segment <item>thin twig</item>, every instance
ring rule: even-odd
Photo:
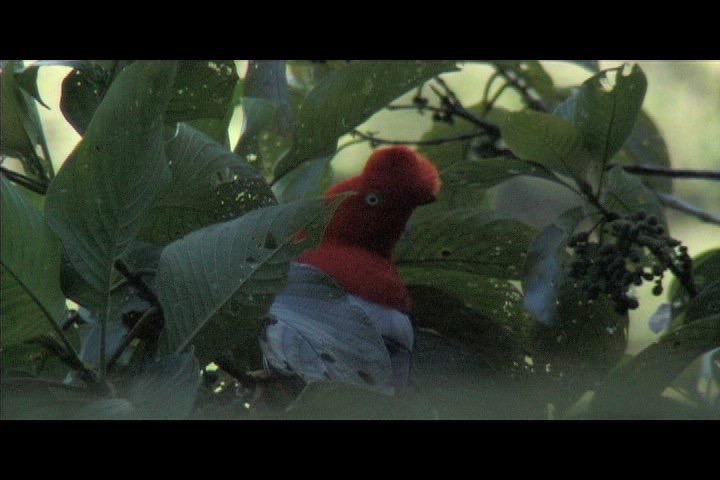
[[[701,208],[687,202],[670,194],[659,192],[655,192],[663,204],[667,206],[696,217],[705,222],[712,223],[720,225],[720,216],[714,215],[705,211]]]
[[[441,93],[434,85],[430,85],[431,90],[442,100],[446,100],[443,104],[445,112],[467,120],[481,128],[494,138],[499,138],[501,134],[499,127],[493,124],[488,122],[480,116],[466,109],[460,101],[455,93],[440,77],[436,77],[435,81],[445,90],[445,94]]]
[[[138,290],[140,297],[154,305],[159,306],[160,302],[155,294],[147,285],[142,277],[142,275],[138,273],[130,272],[129,268],[122,259],[117,259],[114,264],[115,268],[126,278],[128,282]]]
[[[38,194],[45,195],[48,189],[48,184],[40,182],[36,180],[13,171],[1,166],[0,167],[0,171],[10,180]]]
[[[364,133],[357,130],[353,130],[352,135],[357,136],[371,143],[371,145],[404,145],[408,144],[417,145],[437,145],[450,142],[466,140],[486,135],[486,133],[481,131],[454,136],[444,137],[439,137],[434,139],[424,140],[392,140],[375,137],[372,133]]]
[[[540,99],[533,98],[530,92],[531,88],[525,81],[515,75],[512,71],[496,66],[496,69],[504,79],[512,85],[509,85],[519,92],[527,103],[529,107],[538,110],[545,112],[549,110],[548,106]]]
[[[495,103],[501,95],[510,85],[509,83],[504,83],[493,96],[484,106],[482,116],[485,117],[493,107]]]
[[[107,363],[107,370],[111,369],[120,357],[127,347],[150,322],[156,314],[160,313],[160,308],[157,306],[153,306],[146,311],[145,311],[141,317],[133,327],[123,339],[114,352]]]
[[[488,104],[488,99],[491,86],[494,82],[500,75],[498,71],[494,71],[492,75],[488,79],[485,85],[481,102],[484,106]]]
[[[660,167],[656,167],[633,165],[622,165],[623,170],[629,173],[647,176],[658,176],[676,178],[688,178],[714,180],[720,180],[720,170],[701,170],[679,169],[673,169]],[[606,169],[607,170],[617,165],[615,164],[607,164]]]

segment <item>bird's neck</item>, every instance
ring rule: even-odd
[[[315,266],[331,276],[347,291],[362,298],[405,312],[410,312],[412,308],[411,298],[397,269],[390,258],[377,252],[360,247],[326,239],[318,249],[307,252],[297,261]]]

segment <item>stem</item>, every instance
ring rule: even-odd
[[[713,180],[720,180],[720,171],[716,170],[701,170],[679,169],[674,169],[659,167],[628,165],[622,165],[623,170],[629,173],[647,176],[656,176],[676,178],[689,178]],[[607,164],[606,170],[616,166],[616,164]]]
[[[13,171],[1,166],[0,167],[0,171],[10,180],[38,194],[45,195],[48,189],[48,184],[40,182],[36,180]]]
[[[510,86],[509,83],[504,83],[498,90],[488,102],[484,107],[482,117],[486,116],[493,107],[495,103],[501,95],[506,89],[506,88]]]
[[[160,302],[155,294],[147,285],[143,279],[141,274],[131,272],[128,267],[122,259],[117,259],[114,264],[114,267],[126,278],[128,282],[137,289],[140,297],[154,305],[159,306]]]
[[[454,136],[446,137],[439,137],[434,139],[424,140],[393,140],[378,138],[371,134],[361,132],[355,129],[352,134],[361,138],[375,145],[403,145],[407,144],[420,145],[437,145],[450,142],[466,140],[486,135],[485,132],[476,132]]]
[[[484,130],[494,138],[498,139],[501,135],[500,128],[493,124],[488,122],[483,118],[466,109],[462,104],[453,90],[440,78],[436,76],[435,80],[445,90],[446,94],[441,93],[436,87],[430,85],[431,90],[441,99],[446,98],[447,102],[443,111],[460,117],[476,125]]]
[[[521,79],[512,74],[505,69],[496,66],[497,70],[500,74],[515,90],[519,92],[529,107],[540,111],[547,112],[549,109],[547,105],[541,100],[536,99],[531,96],[530,91],[531,87],[527,84],[523,85],[521,83]]]
[[[500,73],[496,70],[488,79],[485,85],[481,103],[487,106],[490,89],[495,80],[499,77]]]
[[[703,221],[720,225],[720,217],[707,212],[696,206],[686,201],[669,194],[660,192],[655,192],[663,204],[667,206],[696,217]]]
[[[148,324],[153,317],[160,312],[160,308],[157,306],[153,306],[146,311],[145,311],[141,317],[133,327],[123,339],[111,356],[107,363],[107,370],[109,370],[113,367],[124,351],[129,345]]]
[[[692,280],[691,276],[685,274],[679,270],[672,260],[669,255],[664,252],[661,245],[658,244],[656,239],[645,235],[639,235],[637,239],[639,243],[646,246],[658,260],[668,267],[668,268],[681,283],[691,298],[696,297],[698,292],[696,286]]]

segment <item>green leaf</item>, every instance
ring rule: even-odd
[[[316,382],[308,385],[281,418],[287,419],[306,420],[312,419],[337,420],[424,419],[432,419],[432,410],[429,405],[417,402],[412,402],[408,397],[394,397],[381,395],[353,385],[331,382]]]
[[[628,362],[624,362],[611,372],[597,390],[593,398],[592,407],[593,416],[597,418],[657,418],[648,407],[653,405],[668,385],[692,362],[700,355],[720,346],[720,314],[715,314],[692,322],[674,331],[642,351]]]
[[[714,248],[701,253],[693,258],[693,264],[692,269],[693,273],[693,277],[699,292],[709,285],[713,282],[720,278],[720,248]],[[683,311],[691,299],[686,291],[681,285],[677,278],[673,276],[668,289],[668,297],[673,305],[674,312]]]
[[[322,157],[303,163],[286,175],[282,177],[273,185],[272,189],[282,204],[301,199],[321,196],[324,192],[328,190],[333,179],[333,171],[331,165],[332,156]]]
[[[24,363],[19,359],[11,361],[5,356],[9,347],[20,344],[28,339],[51,330],[52,325],[48,322],[59,323],[65,309],[65,298],[60,288],[60,245],[57,239],[47,227],[42,212],[34,206],[29,193],[13,185],[3,176],[0,181],[2,195],[0,216],[2,224],[0,231],[2,245],[0,257],[2,261],[0,319],[2,330],[1,343],[3,354],[3,367]]]
[[[165,150],[173,180],[155,202],[138,236],[143,240],[164,245],[202,227],[235,218],[249,211],[276,203],[273,194],[260,173],[240,158],[202,133],[181,123],[174,138],[166,145]]]
[[[523,310],[522,295],[510,282],[468,273],[435,269],[403,268],[401,272],[414,300],[413,312],[418,326],[429,328],[474,350],[482,353],[484,360],[493,371],[509,371],[513,369],[513,362],[518,362],[525,356],[523,345],[528,341],[533,323],[529,316]]]
[[[173,88],[173,94],[167,106],[166,118],[168,122],[179,122],[203,118],[210,118],[223,119],[228,115],[228,110],[234,106],[232,101],[235,87],[239,79],[234,61],[230,60],[214,60],[208,61],[184,60],[178,62],[178,67]]]
[[[720,279],[705,286],[699,291],[698,295],[689,302],[684,316],[684,321],[688,322],[711,315],[720,314]]]
[[[424,61],[364,61],[350,64],[327,75],[318,86],[311,91],[301,106],[296,123],[295,142],[292,151],[280,161],[275,169],[275,177],[279,178],[303,162],[320,157],[330,155],[335,151],[338,137],[351,131],[393,100],[412,88],[441,73],[456,70],[455,62],[447,61],[428,62]]]
[[[641,109],[647,86],[646,77],[638,65],[634,65],[630,68],[626,66],[602,71],[584,82],[578,94],[574,121],[586,147],[596,160],[604,167],[607,161],[620,150],[632,132]]]
[[[533,228],[525,224],[486,211],[473,208],[463,208],[453,210],[437,212],[428,215],[418,212],[415,219],[412,223],[409,237],[398,244],[396,251],[396,264],[401,267],[419,267],[463,271],[501,279],[518,279],[521,275],[527,249],[536,232]]]
[[[290,101],[290,96],[286,71],[287,61],[283,60],[249,60],[245,81],[245,95],[270,102],[273,107],[270,129],[282,135],[286,136],[292,133],[294,125],[294,113]]]
[[[157,195],[169,178],[169,174],[162,143],[162,114],[167,104],[176,67],[173,62],[136,62],[125,69],[113,83],[96,112],[83,139],[67,160],[48,190],[46,212],[49,225],[61,238],[72,265],[93,290],[80,303],[99,307],[97,314],[103,322],[108,314],[110,291],[114,280],[113,263],[121,257],[137,234]]]
[[[441,176],[445,184],[455,188],[470,185],[485,188],[490,188],[509,179],[519,175],[533,176],[564,185],[561,179],[542,165],[534,162],[517,159],[501,158],[489,158],[485,159],[471,160],[464,162],[459,162],[441,171]]]
[[[641,111],[633,130],[622,148],[612,162],[623,165],[655,166],[667,168],[671,167],[669,155],[666,144],[656,125],[647,113]],[[668,193],[672,193],[672,179],[667,177],[653,176],[640,176],[641,180],[649,188]]]
[[[533,89],[538,93],[540,97],[548,101],[553,101],[556,96],[553,80],[545,70],[540,62],[536,60],[523,60],[521,61],[498,61],[492,62],[495,66],[506,72],[510,72],[512,76],[521,80],[523,84]]]
[[[247,144],[249,140],[255,137],[270,126],[276,113],[278,107],[270,101],[262,98],[242,97],[242,106],[245,119],[244,129],[241,137],[239,141],[241,145]]]
[[[523,288],[525,293],[524,302],[526,308],[538,322],[547,325],[553,325],[557,323],[558,300],[561,286],[565,280],[566,275],[564,269],[566,260],[568,256],[565,251],[568,240],[583,217],[583,209],[579,206],[565,212],[549,225],[533,240],[529,247],[524,267]]]
[[[88,403],[68,417],[71,420],[129,420],[134,419],[134,409],[131,403],[125,399],[121,398],[102,398]]]
[[[621,166],[614,166],[606,175],[606,179],[601,197],[605,206],[610,209],[619,213],[628,214],[642,211],[648,215],[654,215],[660,220],[663,225],[665,224],[664,210],[657,196],[636,176],[625,172]]]
[[[99,398],[86,390],[59,383],[28,377],[10,377],[2,376],[0,392],[0,418],[4,420],[8,419],[23,420],[52,420],[67,419],[79,414],[83,408]]]
[[[46,108],[51,109],[48,105],[44,103],[39,93],[37,83],[37,76],[39,71],[40,65],[33,65],[23,69],[22,71],[16,72],[15,77],[16,84]]]
[[[541,164],[548,168],[573,177],[580,178],[584,175],[589,159],[582,147],[581,138],[578,131],[573,124],[555,115],[529,110],[517,112],[508,112],[502,122],[501,127],[503,138],[515,155],[524,160],[533,161]]]
[[[126,60],[108,62],[98,61],[88,61],[76,66],[64,79],[62,83],[62,93],[60,101],[60,108],[63,115],[68,122],[80,135],[84,134],[98,107],[102,101],[111,84],[120,72],[131,63]]]
[[[192,353],[182,353],[163,357],[157,361],[146,364],[140,373],[132,377],[121,395],[133,406],[133,419],[152,419],[159,420],[184,419],[191,413],[201,380],[199,362]]]
[[[240,346],[246,357],[259,349],[256,341],[260,325],[259,318],[269,306],[275,295],[285,284],[289,262],[306,249],[317,245],[335,205],[329,205],[325,198],[262,208],[231,221],[204,228],[170,244],[163,251],[156,279],[159,297],[165,316],[165,334],[170,347],[174,352],[181,352],[191,343],[195,344],[197,354],[203,364],[211,361],[226,350]],[[302,241],[295,237],[303,229],[306,234]]]
[[[53,169],[49,158],[42,158],[37,155],[35,148],[39,145],[47,155],[48,150],[46,145],[41,123],[32,97],[20,88],[16,81],[15,72],[22,67],[22,62],[10,61],[2,69],[0,76],[0,129],[0,153],[21,158],[27,172],[38,177],[44,181],[52,177]]]

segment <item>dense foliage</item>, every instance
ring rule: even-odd
[[[717,384],[720,335],[720,247],[694,257],[669,231],[660,193],[671,193],[670,162],[662,137],[643,108],[647,79],[637,64],[600,71],[595,61],[578,62],[589,74],[575,89],[559,89],[538,61],[494,61],[479,104],[465,105],[443,78],[466,64],[452,61],[335,62],[251,61],[242,79],[233,60],[216,61],[75,61],[2,64],[1,155],[21,160],[22,171],[2,167],[2,418],[121,419],[166,418],[720,418],[718,395],[701,395],[695,385],[699,380]],[[317,244],[336,205],[319,198],[333,180],[332,161],[345,134],[375,146],[405,142],[388,132],[370,133],[357,129],[377,111],[388,108],[432,116],[434,126],[414,145],[439,167],[445,187],[439,202],[418,210],[411,220],[411,235],[399,244],[395,259],[414,297],[419,330],[412,392],[389,398],[347,385],[312,383],[296,396],[293,387],[262,377],[258,337],[261,317],[285,282],[290,260]],[[37,112],[37,70],[59,63],[73,68],[62,83],[61,112],[83,139],[55,173]],[[639,307],[633,288],[652,281],[656,296],[667,292],[669,300],[652,319],[667,331],[658,341],[632,358],[626,355],[629,310]],[[571,191],[572,206],[534,205],[551,220],[533,223],[501,202],[521,178],[533,180],[519,187]],[[707,369],[681,384],[682,399],[666,392],[703,353]],[[245,123],[239,140],[231,144],[228,127],[236,107],[242,108]],[[505,90],[518,93],[521,106],[511,110],[496,104]]]

